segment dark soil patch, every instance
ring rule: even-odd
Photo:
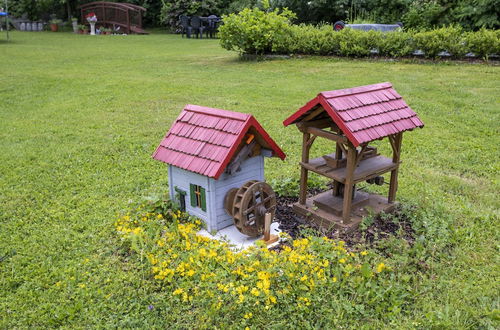
[[[297,197],[278,196],[277,201],[277,207],[275,217],[279,223],[279,228],[283,231],[287,233],[293,238],[298,238],[304,236],[304,232],[313,233],[335,239],[340,239],[346,242],[346,245],[352,247],[359,244],[374,246],[377,241],[393,236],[396,236],[405,239],[411,246],[414,242],[415,233],[412,227],[408,214],[399,207],[390,214],[380,214],[374,217],[370,223],[365,222],[364,226],[350,233],[346,233],[340,232],[335,229],[327,230],[307,221],[304,217],[297,215],[292,208],[293,203],[298,201]],[[321,191],[318,189],[308,191],[310,195],[315,195]]]

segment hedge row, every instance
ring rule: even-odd
[[[489,30],[485,29],[475,32],[465,32],[459,27],[453,26],[427,31],[398,31],[386,33],[375,31],[363,31],[346,28],[338,32],[334,31],[330,25],[317,26],[309,25],[292,25],[289,20],[295,15],[288,11],[279,12],[275,11],[266,12],[259,9],[246,9],[237,14],[232,14],[224,18],[225,23],[220,29],[221,44],[225,49],[238,51],[242,54],[293,54],[330,55],[360,57],[369,56],[376,52],[379,56],[400,57],[412,55],[416,50],[422,51],[427,58],[437,58],[441,52],[446,52],[455,58],[461,58],[470,53],[485,59],[494,54],[500,54],[500,30]]]

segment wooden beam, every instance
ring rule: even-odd
[[[299,197],[299,203],[304,205],[306,201],[307,191],[308,170],[303,166],[301,166],[300,188]],[[308,147],[308,143],[311,137],[309,133],[303,133],[302,156],[302,163],[308,163],[309,161],[309,152],[311,144]]]
[[[358,165],[360,161],[363,157],[363,154],[366,149],[368,145],[367,143],[366,143],[362,145],[361,148],[360,152],[357,154],[355,162],[355,167],[354,165],[355,169]]]
[[[355,168],[356,158],[356,150],[353,146],[349,146],[346,157],[347,157],[346,173],[346,177],[344,187],[343,207],[342,218],[342,223],[348,223],[350,220],[351,208],[352,204],[353,184],[353,176]]]
[[[344,154],[347,154],[347,150],[345,145],[343,143],[339,143],[339,141],[337,144],[340,148]]]
[[[318,136],[326,138],[330,140],[342,143],[347,143],[348,141],[346,137],[330,132],[314,127],[308,127],[304,129],[306,133],[309,133]]]
[[[331,127],[333,123],[333,122],[331,118],[323,118],[325,119],[321,119],[312,121],[304,122],[300,122],[296,124],[297,128],[301,131],[308,127],[324,128]]]
[[[393,152],[393,154],[396,153],[399,158],[399,151],[396,146],[396,137],[393,135],[389,135],[391,136],[388,136]],[[400,134],[402,134],[401,132]]]
[[[319,106],[318,108],[314,110],[301,120],[301,121],[305,122],[310,120],[312,119],[321,113],[325,111],[323,107]]]
[[[313,143],[317,137],[318,136],[312,136],[307,142],[307,147],[310,149]]]
[[[388,203],[392,203],[395,201],[398,183],[398,174],[399,166],[391,171],[390,184],[388,196]],[[393,163],[400,163],[400,156],[402,141],[402,133],[398,133],[392,138],[394,139],[393,144],[393,160],[392,158]]]

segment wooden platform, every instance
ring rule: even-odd
[[[314,205],[323,210],[329,213],[332,213],[337,216],[342,216],[343,206],[343,198],[337,196],[333,196],[332,189],[315,196],[313,201]],[[361,207],[369,203],[369,193],[358,191],[352,201],[352,208]]]
[[[391,212],[397,204],[395,203],[388,203],[387,198],[379,195],[374,194],[362,193],[367,195],[367,200],[364,202],[352,207],[351,217],[350,221],[346,223],[342,223],[342,216],[333,214],[319,207],[315,204],[315,200],[325,194],[328,194],[332,196],[332,190],[330,190],[321,194],[308,198],[305,205],[298,203],[293,204],[293,208],[296,213],[305,217],[309,221],[311,221],[326,229],[331,229],[335,228],[345,232],[350,232],[357,229],[363,217],[367,216],[369,214],[377,214],[382,212]]]
[[[395,169],[399,166],[399,162],[395,163],[389,158],[382,156],[378,156],[366,159],[359,162],[359,164],[354,171],[353,184],[355,184],[391,171]],[[302,162],[299,164],[308,170],[345,184],[346,174],[346,168],[331,168],[323,157],[318,157],[306,163]]]

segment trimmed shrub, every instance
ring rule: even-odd
[[[448,52],[455,57],[462,57],[467,53],[467,49],[465,45],[464,34],[462,28],[451,26],[433,30],[414,33],[413,38],[415,43],[415,47],[423,51],[426,57],[435,58],[437,57],[439,53],[447,51]]]
[[[232,14],[223,17],[224,25],[220,27],[219,32],[222,47],[228,50],[234,50],[241,53],[252,54],[264,54],[273,52],[273,43],[285,36],[290,28],[290,19],[296,16],[290,11],[285,9],[281,13],[277,10],[266,12],[256,8],[251,9],[247,8],[237,14]]]
[[[278,53],[287,54],[301,54],[324,55],[334,55],[339,53],[340,45],[340,35],[336,32],[332,30],[331,26],[325,25],[317,27],[312,25],[300,24],[302,25],[292,25],[288,31],[279,38],[276,39],[276,42],[273,46],[273,50]]]
[[[376,31],[364,31],[347,28],[337,32],[329,25],[292,25],[290,21],[295,15],[286,9],[282,13],[277,10],[267,12],[257,8],[252,9],[248,8],[237,14],[232,14],[225,17],[225,23],[220,30],[221,44],[223,48],[237,51],[241,54],[290,54],[333,55],[357,57],[371,56],[374,50],[378,50],[379,55],[393,57],[409,56],[417,49],[422,50],[427,58],[437,58],[441,52],[447,52],[457,59],[470,52],[486,59],[492,54],[499,54],[499,31],[485,30],[466,33],[458,26],[443,27],[439,29],[419,32],[409,31],[405,32],[401,31],[384,33]]]
[[[495,31],[483,29],[476,32],[471,32],[467,33],[465,37],[466,41],[467,49],[473,53],[477,56],[482,58],[488,60],[489,55],[494,54],[500,54],[500,49],[499,30]]]
[[[401,57],[411,55],[414,50],[413,42],[411,37],[411,33],[400,31],[402,32],[390,32],[383,34],[380,40],[377,48],[380,55],[384,56],[395,57]]]
[[[351,56],[358,57],[367,56],[371,55],[371,51],[377,48],[379,44],[382,37],[382,33],[377,31],[363,31],[346,28],[338,32],[340,35],[340,45],[339,54],[342,56]]]

